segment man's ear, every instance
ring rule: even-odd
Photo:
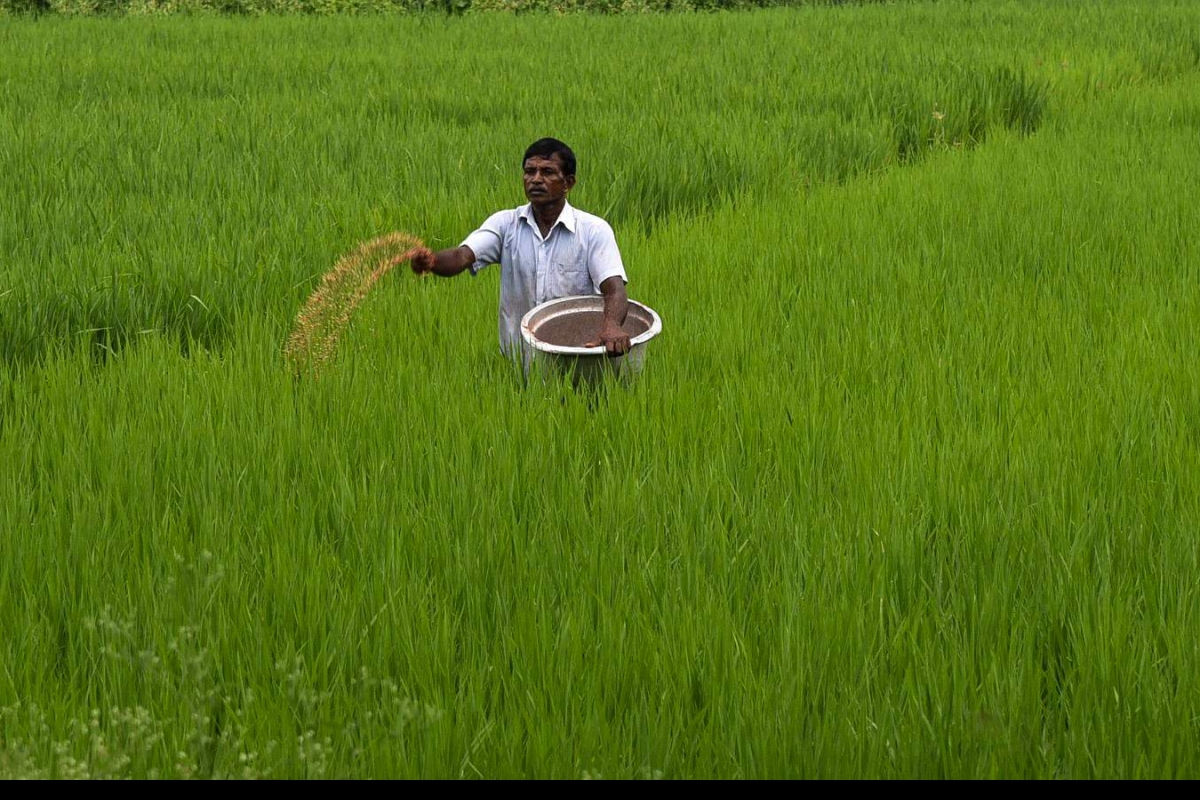
[[[570,191],[574,186],[576,182],[576,175],[568,175],[565,179],[565,183],[567,191]]]

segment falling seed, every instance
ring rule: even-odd
[[[353,252],[341,257],[332,269],[323,276],[319,285],[299,312],[284,349],[285,358],[296,374],[307,368],[315,377],[336,352],[337,344],[353,313],[377,282],[397,265],[409,260],[416,251],[425,246],[419,238],[402,232],[394,232],[360,244]]]

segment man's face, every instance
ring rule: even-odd
[[[564,175],[560,158],[556,154],[550,157],[532,156],[525,161],[523,176],[525,194],[531,203],[541,205],[554,203],[564,198],[575,183],[575,176]]]

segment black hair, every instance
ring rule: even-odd
[[[549,158],[558,154],[565,176],[575,176],[577,163],[575,155],[569,146],[556,138],[542,138],[535,142],[527,148],[523,156],[522,165],[531,157],[538,157]]]

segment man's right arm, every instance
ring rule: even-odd
[[[476,261],[476,256],[469,246],[464,245],[456,248],[442,250],[435,253],[427,248],[421,248],[412,255],[411,262],[413,271],[418,274],[432,273],[444,277],[452,277],[464,271]]]
[[[418,274],[432,273],[445,277],[455,276],[467,269],[499,263],[502,256],[502,245],[514,215],[513,211],[507,210],[494,213],[457,248],[442,250],[435,253],[423,247],[412,256],[412,268]]]

